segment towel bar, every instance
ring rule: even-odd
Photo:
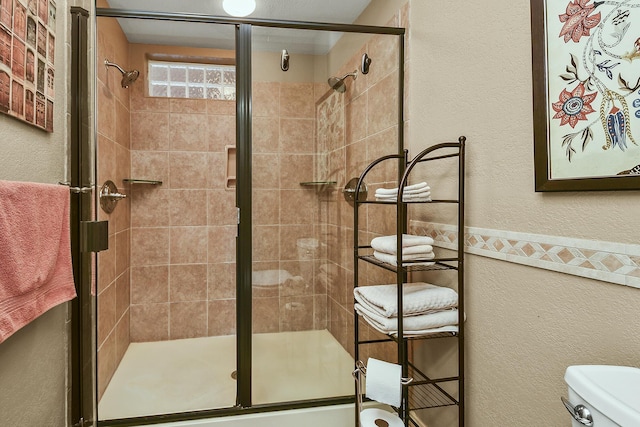
[[[92,191],[92,187],[72,187],[70,182],[58,182],[59,185],[64,185],[69,187],[71,192],[73,193],[77,193],[84,194],[89,193]]]

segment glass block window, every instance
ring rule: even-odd
[[[236,80],[236,71],[234,65],[223,65],[173,62],[151,60],[148,62],[149,70],[148,74],[149,96],[156,97],[187,98],[206,99],[235,100],[236,94],[235,86]]]

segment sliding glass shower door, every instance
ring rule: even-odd
[[[329,31],[252,27],[252,212],[253,216],[252,275],[252,348],[252,403],[267,404],[353,395],[351,344],[347,343],[346,322],[342,336],[338,337],[329,332],[330,279],[336,273],[335,264],[328,259],[329,252],[346,242],[329,227],[326,218],[329,205],[340,191],[344,173],[343,165],[336,165],[340,152],[331,159],[326,140],[344,135],[343,94],[336,94],[326,82],[330,75],[329,54],[333,45],[343,34]]]
[[[125,197],[116,203],[112,212],[98,211],[98,218],[109,221],[109,250],[98,255],[98,412],[101,420],[140,417],[232,407],[236,404],[236,278],[235,119],[235,25],[229,25],[99,17],[97,21],[97,125],[98,186],[110,180]],[[123,88],[122,76],[136,74],[140,76]],[[125,70],[104,64],[106,60]]]
[[[402,73],[396,33],[376,34],[373,27],[354,29],[349,26],[238,20],[200,15],[129,12],[119,9],[98,8],[96,43],[97,187],[111,180],[126,198],[119,199],[111,213],[100,210],[97,218],[109,221],[109,250],[98,254],[97,309],[97,371],[98,419],[105,425],[132,425],[163,420],[243,413],[246,409],[269,410],[353,401],[353,327],[352,274],[353,211],[341,190],[373,157],[398,151],[402,137],[398,95]],[[374,57],[374,67],[369,74],[367,56]],[[109,1],[116,8],[120,0]]]

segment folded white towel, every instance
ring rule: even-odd
[[[436,262],[426,261],[435,258],[433,251],[432,253],[420,254],[413,255],[403,256],[403,260],[408,262],[403,262],[403,266],[408,266],[423,265],[427,266],[436,264],[434,263]],[[380,261],[390,264],[397,267],[397,255],[385,253],[374,251],[373,256]],[[425,260],[424,262],[421,260]]]
[[[458,321],[458,309],[450,309],[421,315],[403,317],[403,327],[407,332],[414,331],[418,331],[447,326],[457,325]],[[361,315],[365,320],[381,332],[388,333],[398,332],[398,317],[385,317],[367,309],[360,304],[356,303],[354,307],[357,313]]]
[[[408,316],[457,307],[458,299],[458,295],[456,291],[447,287],[442,287],[422,282],[403,284],[403,315]],[[398,313],[397,298],[397,285],[393,284],[383,285],[362,286],[354,288],[354,296],[357,302],[369,311],[385,317],[397,317]]]
[[[404,189],[404,194],[419,193],[417,192],[428,191],[431,189],[426,182],[422,182],[413,185],[405,186]],[[390,189],[384,188],[380,188],[375,191],[376,195],[390,195],[397,194],[398,190],[398,187]]]
[[[422,330],[403,330],[404,337],[417,337],[432,334],[443,333],[447,332],[457,334],[458,332],[458,326],[450,325],[448,326],[444,326],[437,328],[433,328]],[[392,331],[386,334],[397,337],[398,333],[397,331]],[[378,329],[380,332],[384,333],[386,332],[381,331]],[[374,328],[376,326],[372,325]]]
[[[428,194],[427,196],[415,197],[411,197],[403,196],[403,202],[405,203],[416,202],[430,202],[432,201],[431,197]],[[397,197],[389,198],[384,198],[376,197],[376,201],[389,203],[393,203],[397,202]]]
[[[390,254],[397,254],[397,235],[390,235],[388,236],[382,236],[372,239],[371,245],[374,250]],[[424,245],[428,245],[432,246],[434,243],[433,237],[403,234],[402,239],[402,248]]]
[[[403,202],[426,202],[431,201],[431,195],[430,191],[420,192],[422,193],[408,194],[403,194],[403,199],[402,197]],[[376,201],[389,202],[397,202],[397,194],[391,195],[380,195],[376,194]]]
[[[429,255],[433,254],[433,246],[429,245],[419,245],[417,246],[412,246],[403,248],[402,251],[403,257],[406,257],[416,255]],[[384,253],[388,253],[383,250],[378,250],[378,252]],[[391,255],[395,255],[395,250],[394,253],[389,253]]]
[[[413,193],[409,194],[405,193],[403,195],[403,199],[409,199],[429,197],[431,195],[431,191],[422,191],[418,193]],[[377,194],[375,195],[376,199],[383,200],[397,199],[397,193],[393,193],[395,194]]]

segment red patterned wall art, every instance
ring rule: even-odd
[[[0,0],[0,112],[16,118],[49,132],[53,132],[54,84],[55,64],[54,57],[55,53],[56,5],[54,0]]]

